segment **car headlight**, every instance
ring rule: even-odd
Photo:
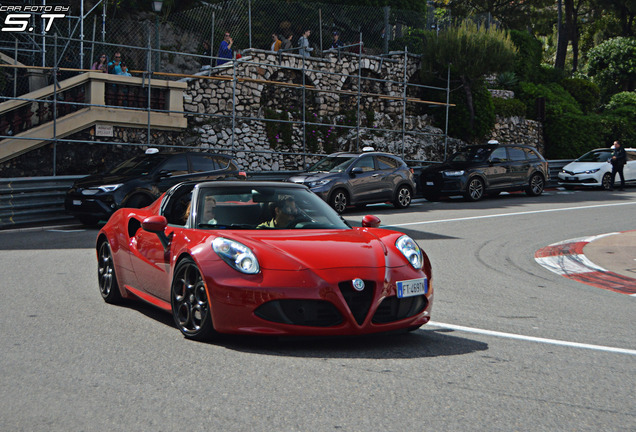
[[[246,246],[241,243],[221,237],[218,237],[213,241],[212,246],[213,250],[228,264],[235,269],[243,273],[250,274],[255,274],[259,273],[260,269],[258,261],[253,252]]]
[[[313,188],[325,185],[331,182],[331,180],[320,180],[318,181],[312,181],[307,183],[307,184],[309,188]]]
[[[97,189],[103,192],[107,193],[115,191],[117,189],[123,185],[121,184],[114,184],[110,185],[104,185],[97,187]]]
[[[600,168],[595,169],[589,170],[588,170],[583,173],[587,174],[592,174],[597,172],[600,171]]]
[[[396,246],[400,252],[404,255],[411,265],[416,269],[421,269],[423,265],[423,255],[419,247],[415,241],[407,235],[403,235],[397,239]]]
[[[443,175],[447,176],[448,177],[453,177],[460,176],[464,175],[465,171],[463,170],[450,170],[446,171],[443,171]]]

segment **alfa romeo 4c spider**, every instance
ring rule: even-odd
[[[225,182],[186,182],[174,186],[149,206],[141,209],[123,208],[114,213],[99,233],[96,242],[99,288],[106,303],[118,303],[130,298],[139,298],[172,314],[176,325],[187,339],[210,340],[219,333],[275,335],[358,335],[399,330],[415,330],[429,321],[433,300],[433,292],[430,261],[414,240],[403,233],[381,228],[379,218],[369,215],[364,217],[360,228],[351,226],[320,198],[304,186],[290,183],[229,181]]]

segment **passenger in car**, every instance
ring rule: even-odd
[[[204,203],[201,217],[200,219],[201,223],[205,224],[216,225],[217,223],[215,218],[216,200],[213,196],[209,195],[204,198]]]

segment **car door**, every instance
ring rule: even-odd
[[[624,167],[624,176],[626,181],[636,181],[636,151],[628,150],[626,154],[627,159],[626,164]]]
[[[189,176],[188,160],[186,154],[176,154],[164,162],[157,168],[156,177],[156,186],[161,194],[171,187],[180,182],[187,180]]]
[[[526,184],[529,180],[530,162],[528,161],[526,153],[522,147],[513,146],[508,148],[510,182],[512,186],[518,186]]]
[[[165,301],[170,302],[169,290],[170,282],[169,276],[170,272],[170,250],[165,250],[161,243],[157,234],[146,231],[140,228],[131,239],[130,243],[130,247],[132,255],[131,259],[133,268],[139,283],[139,288],[148,293]],[[168,228],[167,235],[174,230]]]
[[[496,147],[490,155],[487,162],[487,166],[483,169],[489,184],[489,188],[494,189],[504,188],[510,186],[510,178],[509,161],[506,147]]]
[[[365,202],[374,201],[374,197],[380,194],[381,186],[380,187],[381,175],[376,168],[373,155],[366,155],[360,157],[348,170],[349,177],[348,182],[352,195],[352,201],[357,202]]]
[[[381,175],[380,177],[381,199],[392,200],[394,190],[401,178],[401,176],[396,172],[402,164],[396,159],[387,155],[378,155],[376,158],[376,162],[378,171]]]

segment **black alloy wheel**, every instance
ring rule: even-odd
[[[112,304],[119,304],[123,299],[120,292],[114,269],[113,259],[110,247],[108,241],[104,240],[100,244],[98,248],[98,281],[100,292],[105,302]]]
[[[403,209],[409,207],[412,199],[411,189],[407,186],[403,185],[398,188],[398,189],[395,195],[393,203],[394,207],[399,209]]]
[[[175,324],[186,338],[201,341],[211,340],[216,334],[213,326],[205,282],[195,262],[190,258],[184,258],[177,266],[175,271],[171,289],[171,305]]]
[[[329,203],[331,206],[337,213],[342,214],[345,210],[348,204],[348,196],[347,192],[343,189],[338,189],[334,191],[330,199]]]
[[[610,190],[611,188],[611,173],[607,172],[609,173],[605,173],[602,178],[602,188],[605,190]]]
[[[464,196],[466,200],[471,201],[477,201],[481,199],[484,195],[485,191],[485,186],[483,181],[478,177],[474,177],[469,180]]]
[[[543,192],[545,183],[542,175],[537,173],[532,175],[529,184],[526,190],[527,195],[532,196],[540,196]]]

